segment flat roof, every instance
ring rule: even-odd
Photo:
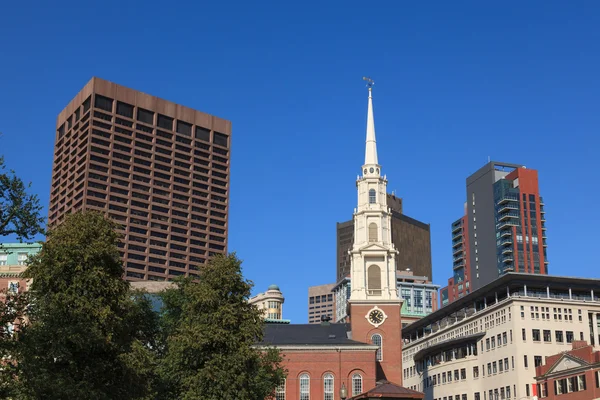
[[[500,289],[504,289],[508,286],[514,286],[531,285],[537,287],[544,287],[549,286],[555,289],[566,289],[573,288],[591,290],[597,289],[600,298],[600,279],[557,276],[537,274],[519,273],[511,272],[504,275],[484,286],[461,298],[452,302],[436,311],[404,328],[403,333],[410,334],[436,322],[461,310],[468,306],[471,306],[477,300],[490,296]]]

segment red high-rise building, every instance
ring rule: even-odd
[[[448,281],[448,286],[441,289],[442,306],[447,304],[494,280],[507,272],[520,272],[536,274],[548,274],[548,262],[546,252],[546,232],[544,203],[539,191],[538,172],[519,165],[494,162],[490,162],[467,179],[467,199],[464,216],[452,224],[453,276]]]

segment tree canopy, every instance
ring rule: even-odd
[[[146,399],[154,398],[151,386],[155,361],[150,348],[155,337],[156,315],[151,312],[149,301],[141,295],[131,293],[129,283],[122,279],[123,270],[117,246],[118,240],[115,224],[96,212],[69,214],[61,224],[49,233],[41,252],[31,259],[24,277],[32,280],[29,295],[28,321],[19,332],[15,353],[17,372],[17,398],[32,399]]]
[[[43,232],[44,219],[40,214],[42,207],[36,194],[28,194],[27,189],[31,186],[25,184],[12,170],[7,171],[5,166],[3,157],[0,157],[0,237],[15,235],[18,240],[31,239],[36,235]]]
[[[252,283],[244,279],[241,272],[241,261],[234,255],[215,257],[201,269],[199,281],[195,282],[188,278],[179,280],[176,287],[168,290],[163,295],[164,307],[162,315],[162,325],[164,333],[164,353],[160,360],[160,374],[168,392],[167,397],[188,400],[198,399],[211,400],[262,400],[273,394],[275,388],[285,376],[279,353],[276,349],[260,350],[253,346],[262,339],[264,324],[260,310],[247,302],[251,292]]]

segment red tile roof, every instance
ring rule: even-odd
[[[424,399],[424,393],[415,391],[390,382],[382,379],[382,381],[378,381],[376,387],[366,392],[347,400],[372,399],[372,398],[381,399]]]

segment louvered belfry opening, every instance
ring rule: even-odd
[[[381,270],[379,266],[375,265],[368,266],[367,276],[368,274],[368,293],[371,295],[381,295]]]

